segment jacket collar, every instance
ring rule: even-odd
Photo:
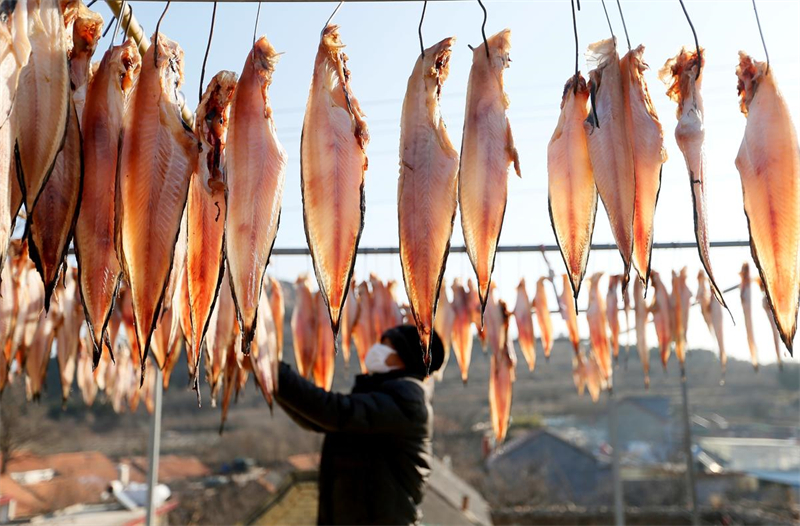
[[[370,374],[366,374],[356,375],[355,384],[352,391],[354,393],[360,393],[374,391],[385,382],[401,378],[414,378],[421,381],[424,380],[424,376],[412,373],[406,370],[397,370],[384,373]]]

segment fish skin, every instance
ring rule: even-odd
[[[278,373],[277,344],[277,336],[269,302],[266,294],[262,294],[259,300],[260,304],[258,310],[259,319],[257,324],[255,337],[256,345],[248,357],[253,374],[258,387],[272,411],[273,395],[277,391]]]
[[[500,445],[504,440],[508,430],[515,378],[516,357],[512,342],[508,336],[509,316],[505,309],[505,305],[501,300],[498,305],[502,322],[499,346],[492,353],[490,359],[490,370],[489,393],[490,415],[496,443]]]
[[[708,230],[708,220],[706,194],[706,159],[704,143],[705,135],[703,99],[701,95],[702,69],[705,62],[704,49],[690,50],[684,47],[674,58],[668,60],[660,71],[659,76],[668,87],[667,95],[678,104],[676,115],[678,119],[675,134],[676,141],[684,157],[688,171],[694,209],[694,222],[698,253],[711,285],[711,290],[716,299],[727,309],[722,292],[716,283],[710,260],[710,236]]]
[[[533,372],[535,366],[536,360],[535,339],[532,314],[532,306],[527,294],[524,277],[520,282],[517,289],[517,297],[513,314],[518,330],[518,340],[520,348],[528,365],[529,371]]]
[[[670,295],[660,278],[660,274],[655,271],[651,271],[651,281],[653,285],[655,293],[650,309],[653,315],[653,319],[658,339],[662,365],[666,372],[667,364],[671,351],[671,345],[674,340],[674,329],[673,314],[670,303]]]
[[[84,322],[83,310],[80,302],[77,281],[77,272],[76,268],[70,268],[65,274],[65,289],[59,293],[59,306],[64,320],[56,330],[56,348],[62,391],[62,404],[66,404],[75,375],[77,359],[81,340],[80,332]]]
[[[449,361],[452,348],[453,334],[453,330],[456,314],[452,303],[447,296],[447,292],[444,280],[442,280],[439,296],[437,311],[437,315],[434,321],[434,329],[442,341],[444,352],[444,357],[442,365],[438,370],[434,372],[434,378],[438,381],[443,380],[444,371]]]
[[[793,341],[797,327],[798,308],[800,304],[800,182],[800,151],[797,134],[786,103],[776,84],[773,71],[767,64],[757,61],[740,51],[740,61],[736,71],[739,80],[740,108],[747,118],[744,137],[735,162],[741,177],[745,213],[747,217],[752,255],[762,280],[782,339],[789,353],[793,356]]]
[[[762,301],[762,306],[767,315],[772,331],[774,344],[779,370],[783,371],[783,362],[781,352],[781,340],[769,303],[768,299],[764,290],[763,282],[759,279],[757,279],[760,288],[763,296]]]
[[[618,358],[619,348],[619,336],[620,328],[617,289],[621,280],[619,276],[609,276],[608,283],[608,290],[606,298],[606,317],[610,334],[610,347],[615,364]]]
[[[485,351],[491,355],[495,355],[501,351],[505,344],[504,338],[507,338],[507,332],[504,326],[505,318],[509,313],[507,312],[506,305],[502,300],[498,300],[496,296],[496,284],[492,283],[489,290],[489,295],[484,315],[485,321],[484,329],[485,331]]]
[[[506,29],[487,39],[473,50],[473,61],[469,77],[458,179],[458,200],[465,243],[468,255],[476,275],[482,318],[488,299],[489,289],[507,203],[509,167],[513,164],[515,172],[520,176],[519,157],[515,147],[507,114],[509,102],[503,88],[503,70],[509,66],[510,30]],[[493,188],[492,192],[486,192],[486,188]]]
[[[584,395],[586,384],[586,374],[584,361],[580,353],[575,353],[572,358],[573,370],[572,368],[573,382],[580,397]]]
[[[740,295],[745,322],[747,340],[751,358],[751,362],[755,370],[758,371],[759,365],[758,354],[753,325],[753,311],[752,280],[749,263],[745,262],[742,266],[740,273],[741,282],[739,287]]]
[[[87,408],[92,406],[96,397],[98,389],[98,385],[95,379],[92,371],[93,361],[90,350],[91,342],[91,336],[87,334],[90,341],[88,345],[85,339],[81,338],[79,345],[78,356],[76,366],[76,378],[78,387],[81,393],[81,397]]]
[[[569,292],[570,288],[570,282],[568,274],[563,274],[563,284],[561,297],[560,299],[562,316],[567,326],[568,336],[576,354],[580,352],[580,338],[577,319],[577,311],[573,296],[571,299]]]
[[[612,373],[611,354],[610,354],[608,334],[607,308],[605,296],[600,293],[599,286],[599,282],[603,273],[595,273],[590,280],[590,288],[589,301],[586,316],[589,325],[592,356],[596,359],[604,380],[609,381]]]
[[[268,95],[268,91],[279,55],[265,37],[261,37],[254,45],[245,62],[231,106],[226,150],[227,164],[227,217],[225,229],[225,251],[232,291],[242,336],[242,351],[247,354],[255,332],[259,302],[264,276],[279,225],[287,155],[278,139]]]
[[[710,333],[714,336],[714,330],[711,315],[710,305],[711,295],[707,281],[706,273],[704,270],[700,270],[697,277],[698,289],[696,299],[701,308],[702,315]]]
[[[548,181],[548,206],[550,221],[566,267],[574,297],[577,301],[589,256],[597,209],[598,195],[589,154],[587,139],[583,124],[589,115],[589,90],[583,77],[579,73],[569,79],[564,88],[558,124],[550,140],[547,151]]]
[[[102,353],[103,341],[119,288],[121,272],[115,245],[115,225],[116,175],[118,166],[120,137],[131,92],[141,70],[141,57],[133,40],[129,38],[123,45],[113,47],[105,53],[99,67],[87,86],[86,103],[82,123],[84,174],[81,201],[74,233],[75,254],[78,264],[78,277],[85,314],[93,344],[93,366],[97,367]]]
[[[161,311],[170,276],[188,192],[189,181],[197,160],[197,139],[181,119],[176,93],[183,81],[183,52],[176,42],[154,33],[151,46],[143,57],[141,73],[132,93],[129,110],[126,114],[117,176],[116,213],[116,245],[121,267],[131,289],[137,344],[139,348],[142,382],[152,334]],[[153,54],[158,49],[157,60]]]
[[[649,389],[650,383],[650,353],[647,341],[647,320],[649,312],[645,299],[645,292],[643,284],[638,280],[634,280],[633,295],[636,336],[636,345],[638,354],[643,369],[645,389]]]
[[[620,62],[620,68],[625,106],[625,114],[632,147],[635,184],[635,199],[633,223],[633,241],[632,264],[640,279],[646,282],[649,278],[652,249],[655,214],[661,182],[662,167],[668,158],[663,143],[663,131],[649,93],[646,81],[643,74],[648,67],[643,58],[644,46],[640,45],[624,55]]]
[[[675,353],[678,359],[683,373],[687,341],[687,336],[689,316],[689,311],[691,304],[692,294],[686,283],[687,279],[687,270],[685,266],[680,273],[672,272],[672,290],[671,301],[673,329],[675,348]]]
[[[469,367],[471,359],[473,345],[472,322],[472,314],[471,305],[466,291],[460,279],[456,277],[452,284],[452,289],[453,297],[452,306],[455,313],[455,318],[453,328],[452,346],[461,374],[462,382],[466,385],[468,378]]]
[[[398,215],[400,258],[406,290],[427,362],[429,360],[431,333],[434,328],[442,279],[447,261],[457,206],[457,196],[459,155],[451,141],[441,114],[440,97],[442,86],[449,73],[449,62],[455,38],[449,37],[429,48],[418,58],[408,82],[401,119],[400,158],[400,174],[398,182]]]
[[[351,347],[355,340],[355,325],[358,312],[358,306],[355,288],[355,280],[351,279],[349,292],[345,301],[341,322],[341,348],[345,365],[347,367],[349,366]]]
[[[24,362],[26,389],[26,396],[29,401],[39,401],[45,384],[45,378],[55,336],[57,329],[63,321],[59,304],[44,316],[38,316],[32,323],[34,330],[31,335],[30,343],[27,347]],[[34,272],[29,272],[29,276],[35,276]]]
[[[45,290],[45,310],[49,312],[51,299],[64,266],[69,245],[72,238],[80,207],[84,174],[80,126],[77,111],[74,104],[70,99],[69,108],[70,113],[67,125],[67,130],[63,148],[58,154],[50,176],[41,191],[37,200],[43,206],[36,206],[28,216],[28,233],[30,256],[36,267],[43,282]]]
[[[12,358],[13,340],[19,309],[19,286],[11,264],[7,264],[2,267],[0,279],[0,393],[1,395],[7,381]]]
[[[310,378],[317,350],[316,341],[317,308],[315,298],[310,289],[308,277],[303,275],[298,278],[295,285],[295,304],[291,320],[291,325],[296,363],[299,375],[305,378]]]
[[[18,168],[17,172],[26,209],[30,215],[34,210],[36,202],[53,169],[57,155],[63,145],[69,117],[70,83],[67,56],[67,40],[59,0],[28,1],[28,36],[32,50],[28,63],[20,72],[17,97],[14,102],[14,118],[16,133]]]
[[[335,340],[338,334],[340,319],[356,260],[356,252],[363,229],[365,208],[364,177],[368,162],[365,151],[369,138],[364,115],[350,87],[350,77],[338,32],[338,26],[330,25],[324,29],[317,54],[301,137],[301,184],[305,232],[319,287],[328,308],[332,332]]]
[[[626,343],[625,346],[625,367],[627,370],[627,365],[629,356],[630,340],[631,329],[629,316],[631,307],[630,289],[626,289],[622,290],[623,309],[625,324]],[[621,275],[616,275],[617,282],[621,284],[622,277]]]
[[[601,391],[603,387],[602,368],[598,363],[598,359],[595,355],[587,356],[585,367],[583,373],[585,376],[585,384],[593,403],[597,403],[599,399]]]
[[[186,264],[192,335],[193,354],[199,362],[205,337],[223,276],[226,210],[225,160],[225,151],[231,104],[236,86],[237,74],[227,71],[221,71],[214,76],[207,87],[195,115],[195,134],[199,140],[200,148],[197,154],[197,167],[191,178],[186,207],[186,227],[187,237]],[[195,365],[195,372],[199,371],[199,364]]]
[[[103,19],[100,14],[91,10],[80,0],[69,0],[64,9],[65,30],[68,43],[69,76],[72,87],[72,99],[75,105],[79,118],[82,118],[85,105],[86,88],[92,73],[91,59],[95,51],[102,34],[103,24]]]
[[[616,38],[611,38],[590,45],[586,61],[596,63],[596,68],[590,72],[589,86],[592,103],[592,112],[584,124],[592,167],[598,192],[607,212],[614,237],[624,264],[622,288],[627,288],[632,260],[634,237],[635,178],[633,148],[627,121],[621,69],[616,47]]]
[[[270,285],[268,298],[273,320],[276,328],[277,344],[277,353],[278,361],[282,361],[284,340],[284,330],[285,308],[284,297],[281,283],[272,276],[268,277]]]
[[[552,321],[549,309],[544,283],[548,278],[541,277],[537,280],[536,291],[533,301],[533,305],[535,312],[539,328],[543,350],[546,359],[548,360],[553,347],[553,339],[554,341]]]
[[[311,375],[316,386],[321,388],[326,391],[330,391],[333,383],[335,364],[335,349],[332,332],[328,330],[326,323],[316,323],[315,340],[315,355],[311,371]],[[327,315],[327,308],[321,295],[318,291],[314,296],[314,301],[316,305],[316,320],[324,320]]]
[[[722,307],[718,302],[710,301],[710,312],[716,341],[718,348],[721,367],[721,384],[724,384],[726,371],[727,357],[724,339],[724,321]]]
[[[219,430],[219,436],[223,434],[225,424],[227,417],[239,370],[239,365],[237,360],[236,345],[229,347],[226,351],[227,355],[226,358],[223,379],[223,390],[221,406],[221,420]]]
[[[5,265],[8,246],[22,198],[16,171],[15,140],[15,119],[11,117],[17,93],[18,80],[21,69],[27,64],[30,54],[30,42],[28,38],[28,11],[27,0],[17,0],[12,11],[11,4],[4,3],[5,19],[0,24],[0,272]]]

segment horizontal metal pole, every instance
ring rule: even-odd
[[[341,0],[263,0],[263,3],[337,3]],[[418,2],[421,0],[347,0],[347,3],[379,3],[410,2]],[[257,0],[218,0],[219,4],[230,3],[257,3]],[[207,3],[211,3],[215,0],[172,0],[172,2],[193,3],[203,2]],[[466,2],[470,0],[431,0],[429,1]],[[164,0],[137,0],[135,1],[156,2],[164,3]]]
[[[498,246],[497,253],[554,252],[559,251],[559,247],[555,245],[512,245],[508,246]],[[653,250],[672,249],[696,249],[696,242],[657,242],[653,244]],[[399,247],[360,247],[356,253],[361,254],[388,255],[399,254]],[[303,256],[310,255],[309,248],[274,248],[271,255],[288,256]],[[720,241],[710,243],[711,248],[733,248],[750,247],[749,241]],[[602,251],[617,250],[616,244],[610,243],[606,244],[593,244],[590,250]],[[466,246],[454,246],[449,248],[451,253],[466,253]]]

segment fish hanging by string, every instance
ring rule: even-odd
[[[257,385],[272,411],[274,393],[278,387],[278,376],[277,335],[268,298],[265,293],[261,295],[258,313],[259,318],[256,328],[256,345],[248,356],[250,364]]]
[[[296,364],[300,376],[308,379],[311,375],[317,350],[316,341],[317,308],[314,296],[309,287],[309,280],[305,275],[298,277],[295,286],[295,304],[291,319],[291,325]]]
[[[236,318],[236,312],[232,297],[229,280],[226,272],[224,272],[217,299],[209,321],[209,324],[205,339],[205,346],[206,362],[209,367],[208,382],[211,387],[212,406],[215,405],[219,386],[224,383],[222,378],[226,369],[229,349],[235,345],[238,328]]]
[[[358,301],[356,295],[355,280],[351,279],[349,291],[346,298],[342,314],[341,337],[341,346],[345,367],[349,367],[351,348],[355,340],[355,324],[358,313]]]
[[[633,297],[636,337],[636,346],[640,361],[643,369],[645,389],[649,389],[650,383],[650,350],[647,341],[647,323],[649,312],[646,302],[644,287],[640,280],[634,280],[633,293]]]
[[[578,296],[588,261],[597,208],[598,195],[588,149],[587,137],[584,131],[584,122],[589,116],[589,90],[583,77],[579,73],[569,79],[564,87],[559,121],[548,146],[547,154],[548,180],[548,206],[551,224],[565,264],[575,300]]]
[[[603,273],[596,273],[590,277],[590,290],[588,307],[586,312],[586,316],[589,326],[592,355],[596,360],[601,372],[602,376],[605,381],[610,381],[612,371],[611,356],[609,346],[607,312],[605,296],[601,294],[599,287],[599,283]]]
[[[564,274],[562,291],[560,299],[561,308],[560,310],[567,326],[568,336],[571,343],[576,354],[580,352],[580,338],[577,319],[577,308],[574,301],[574,297],[569,293],[570,289],[570,283],[568,274]]]
[[[277,353],[278,361],[282,361],[283,354],[284,336],[285,305],[282,287],[279,281],[271,275],[268,278],[270,285],[268,299],[276,331],[277,345]]]
[[[663,143],[663,131],[649,93],[644,73],[648,67],[643,60],[644,46],[640,45],[624,55],[619,64],[622,81],[624,101],[624,113],[631,143],[635,184],[635,197],[633,223],[633,241],[632,264],[640,279],[646,282],[649,278],[654,226],[654,219],[661,182],[662,167],[668,158]],[[623,284],[627,282],[627,277],[623,277]]]
[[[800,151],[797,134],[786,102],[777,86],[773,70],[766,64],[755,60],[741,51],[737,71],[740,108],[747,119],[744,137],[735,162],[741,177],[745,213],[747,217],[750,236],[751,253],[758,269],[782,339],[789,353],[793,355],[793,341],[797,327],[798,307],[800,303],[800,191]]]
[[[781,351],[781,341],[779,333],[764,289],[763,281],[757,278],[756,279],[763,295],[762,302],[762,306],[767,315],[772,331],[774,344],[779,370],[783,371],[783,361]]]
[[[116,176],[119,159],[119,140],[132,91],[141,70],[141,59],[135,42],[129,38],[122,45],[113,47],[107,51],[87,86],[85,108],[81,123],[84,175],[80,207],[74,233],[74,242],[81,296],[93,345],[93,365],[98,366],[120,282],[121,270],[115,247],[115,226]],[[113,340],[108,346],[108,353],[113,352]]]
[[[350,75],[337,26],[329,25],[323,31],[316,58],[301,139],[301,185],[305,231],[319,288],[328,308],[329,319],[335,342],[338,336],[341,314],[346,298],[355,265],[357,249],[363,228],[365,207],[364,178],[368,163],[365,150],[370,138],[364,116],[350,86]]]
[[[28,36],[28,17],[29,11],[27,0],[17,0],[13,2],[6,0],[1,3],[3,14],[0,20],[0,271],[4,269],[10,237],[13,232],[14,223],[22,201],[22,195],[17,175],[15,150],[16,136],[15,120],[12,115],[17,95],[20,70],[27,65],[30,56],[31,46]]]
[[[755,371],[758,371],[759,366],[757,345],[756,344],[753,323],[753,313],[752,280],[749,263],[745,262],[742,266],[740,273],[741,281],[739,289],[743,312],[744,316],[747,339],[752,364]]]
[[[618,297],[617,290],[620,284],[620,276],[609,276],[608,281],[608,291],[606,297],[606,317],[610,333],[610,347],[615,363],[617,362],[619,350],[619,337],[620,329],[619,318]]]
[[[80,301],[77,283],[77,271],[74,267],[64,273],[65,288],[59,291],[58,299],[62,316],[62,322],[56,330],[56,353],[61,382],[62,406],[67,401],[75,375],[77,360],[81,339],[80,334],[84,321],[83,309]]]
[[[674,340],[675,344],[675,353],[682,370],[684,369],[687,341],[687,336],[689,316],[689,310],[691,306],[692,293],[687,284],[687,270],[685,266],[679,273],[672,271],[672,287],[671,304]]]
[[[17,174],[24,203],[28,214],[32,213],[42,189],[52,173],[56,158],[64,143],[69,118],[71,97],[67,47],[68,41],[65,35],[64,21],[59,0],[28,0],[27,5],[28,36],[30,43],[30,56],[27,63],[20,72],[12,116],[16,133]]]
[[[429,362],[431,334],[434,328],[441,285],[449,250],[457,206],[457,181],[459,154],[451,142],[443,120],[439,101],[443,84],[449,73],[449,62],[455,38],[447,38],[428,49],[418,58],[408,82],[401,120],[400,157],[400,176],[398,182],[398,215],[400,256],[405,286],[410,306],[425,354],[424,359]]]
[[[504,303],[501,301],[495,305],[486,306],[498,310],[501,318],[499,345],[493,349],[490,358],[489,400],[491,421],[496,443],[499,444],[503,442],[506,436],[509,424],[515,375],[516,357],[512,342],[508,336],[509,316]]]
[[[226,146],[231,104],[237,80],[236,74],[228,71],[221,71],[213,77],[205,91],[195,114],[194,131],[199,141],[199,150],[197,154],[196,169],[191,178],[186,206],[186,227],[187,233],[186,270],[192,332],[192,356],[199,362],[214,307],[217,300],[223,275],[224,262],[225,224],[227,214],[225,166]],[[195,367],[196,375],[199,368],[197,362]],[[216,398],[212,393],[212,401]]]
[[[468,295],[459,278],[453,279],[452,288],[453,298],[452,305],[455,315],[453,326],[452,339],[452,345],[454,354],[461,373],[462,382],[466,385],[470,366],[473,344],[472,323],[472,308],[468,298]]]
[[[549,281],[549,278],[541,277],[537,280],[535,297],[533,299],[533,304],[539,329],[541,342],[545,359],[549,360],[554,341],[552,321],[544,285],[545,281]]]
[[[327,324],[317,322],[314,342],[315,350],[315,355],[312,366],[311,375],[316,386],[321,388],[326,391],[330,391],[333,383],[335,364],[335,348],[332,334]],[[316,309],[316,320],[325,320],[327,313],[327,308],[321,294],[319,292],[314,295],[314,306]]]
[[[458,179],[458,198],[465,243],[468,255],[476,275],[480,304],[481,322],[478,327],[483,327],[483,315],[488,299],[490,284],[506,208],[508,189],[508,171],[512,164],[517,175],[521,176],[518,153],[515,147],[507,114],[509,101],[503,87],[503,73],[510,63],[510,30],[506,29],[488,38],[473,50],[473,60],[469,78]]]
[[[535,340],[532,313],[532,306],[527,294],[525,281],[523,277],[520,282],[517,288],[517,297],[513,314],[515,319],[518,331],[518,342],[521,350],[531,372],[534,370],[536,361]]]
[[[287,153],[278,139],[268,92],[280,54],[274,48],[265,37],[261,37],[254,45],[247,58],[235,92],[231,108],[226,150],[227,164],[227,219],[225,229],[225,252],[233,297],[242,336],[242,351],[247,354],[256,329],[258,309],[264,276],[279,226],[287,158]]]
[[[708,230],[708,220],[705,142],[704,106],[701,94],[702,74],[704,63],[704,52],[702,48],[692,51],[684,47],[674,58],[668,60],[659,73],[659,77],[668,86],[667,95],[678,104],[677,113],[678,123],[675,130],[676,141],[683,154],[688,172],[694,208],[695,235],[700,258],[709,280],[712,292],[716,299],[727,308],[722,292],[716,283],[710,260],[710,236]]]
[[[182,84],[184,54],[178,44],[157,33],[151,38],[152,44],[142,59],[142,70],[132,93],[129,109],[126,113],[118,168],[116,203],[116,245],[121,268],[131,291],[137,346],[139,350],[142,382],[152,334],[161,311],[172,268],[190,181],[197,159],[197,139],[181,118],[178,90]]]
[[[622,288],[627,288],[632,260],[634,240],[634,210],[636,202],[634,156],[628,121],[626,114],[625,93],[616,45],[616,37],[590,44],[587,54],[587,62],[595,67],[589,74],[589,89],[593,108],[584,124],[596,186],[608,215],[612,232],[624,264]]]
[[[666,372],[667,364],[671,351],[671,345],[674,340],[673,327],[674,329],[673,314],[670,304],[670,295],[660,278],[660,274],[655,271],[651,271],[651,278],[655,293],[649,310],[652,313],[658,339],[662,366]]]

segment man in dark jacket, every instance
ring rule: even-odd
[[[426,380],[427,375],[442,366],[444,352],[441,340],[434,334],[432,339],[430,370],[424,365],[423,354],[415,326],[405,325],[384,332],[380,343],[370,349],[365,360],[369,374],[358,376],[351,394],[329,393],[302,378],[285,363],[280,363],[278,389],[275,399],[293,420],[306,429],[325,433],[320,463],[318,524],[415,524],[421,519],[419,508],[430,471],[432,451],[433,412],[431,404],[432,380]]]

